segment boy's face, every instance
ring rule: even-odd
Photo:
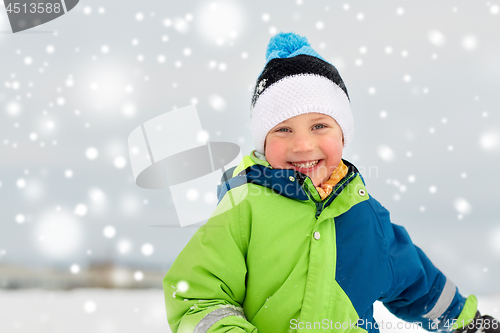
[[[288,169],[295,169],[305,174],[310,177],[315,186],[320,186],[324,181],[328,180],[331,174],[340,163],[342,157],[343,141],[343,136],[341,128],[333,118],[327,115],[316,113],[307,113],[290,118],[271,129],[266,137],[264,150],[266,158],[273,168]],[[298,166],[293,164],[319,161],[316,165],[308,166]]]

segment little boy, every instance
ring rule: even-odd
[[[306,38],[292,33],[281,33],[271,38],[266,55],[267,63],[257,81],[252,100],[251,128],[256,149],[244,158],[238,166],[227,171],[218,189],[219,203],[208,222],[198,230],[173,264],[163,280],[168,321],[173,332],[320,332],[332,330],[344,332],[379,332],[373,316],[373,303],[379,299],[395,315],[409,322],[417,322],[426,330],[499,333],[500,329],[498,321],[477,311],[476,296],[463,297],[450,279],[437,269],[420,249],[414,245],[403,227],[391,223],[388,211],[367,192],[364,181],[355,166],[342,158],[342,150],[353,138],[353,119],[347,90],[337,70],[311,48]]]

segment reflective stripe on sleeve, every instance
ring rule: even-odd
[[[242,311],[238,311],[236,307],[223,307],[215,310],[209,313],[198,323],[194,329],[193,333],[206,333],[212,325],[214,325],[218,321],[226,317],[231,316],[237,316],[246,319]]]
[[[432,320],[437,320],[447,309],[451,303],[455,295],[456,291],[456,286],[452,281],[447,278],[443,289],[436,303],[432,309],[422,317]]]

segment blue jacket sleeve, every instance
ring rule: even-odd
[[[415,246],[407,232],[403,227],[390,222],[389,212],[376,201],[372,205],[379,219],[386,242],[387,254],[393,277],[390,289],[379,299],[396,316],[406,321],[420,323],[424,329],[431,331],[452,331],[453,320],[457,318],[463,309],[466,300],[459,292],[457,286],[438,269],[434,265],[419,247]]]

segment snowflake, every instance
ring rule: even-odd
[[[257,89],[259,94],[260,93],[263,91],[263,90],[267,81],[267,79],[262,79],[264,80],[261,80],[259,84]]]

